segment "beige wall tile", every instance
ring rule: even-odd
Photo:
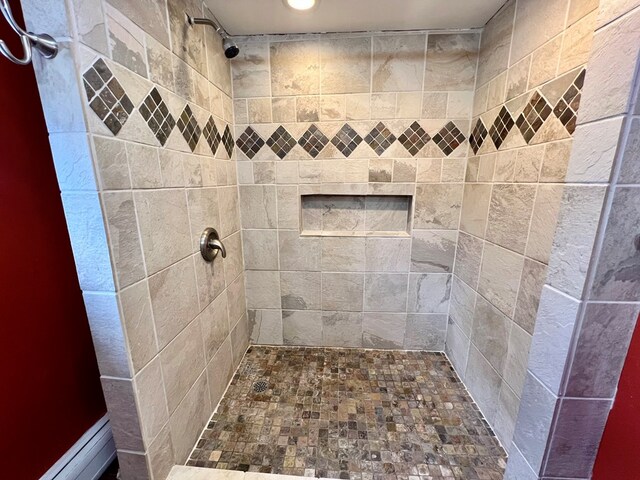
[[[258,270],[274,270],[278,268],[279,264],[277,234],[277,230],[245,230],[242,235],[245,266],[247,269]]]
[[[367,93],[371,91],[371,37],[362,37],[360,38],[341,38],[329,40],[321,40],[320,45],[321,83],[321,93],[326,94],[353,93]]]
[[[163,428],[169,418],[169,413],[164,392],[164,384],[162,375],[161,364],[159,357],[157,357],[135,376],[135,385],[137,402],[140,414],[140,422],[142,429],[143,437],[147,445],[151,443]]]
[[[593,35],[595,28],[597,13],[594,11],[572,25],[565,31],[559,66],[559,74],[568,71],[576,67],[584,65],[588,61],[591,50]]]
[[[464,191],[461,214],[460,229],[478,237],[484,238],[491,197],[492,185],[488,184],[465,184]]]
[[[283,321],[283,333],[285,345],[305,345],[314,346],[319,344],[322,339],[322,321],[320,312],[298,311],[285,310],[282,315]]]
[[[239,98],[254,97],[265,97],[271,95],[271,83],[269,65],[269,46],[265,43],[250,42],[241,46],[239,55],[231,64],[234,93],[234,96]]]
[[[124,327],[127,335],[128,347],[134,371],[138,371],[143,367],[156,355],[158,348],[155,336],[154,324],[152,316],[150,299],[147,281],[144,280],[121,291],[119,295],[122,310]]]
[[[271,98],[251,98],[247,100],[248,123],[272,123]]]
[[[528,88],[531,89],[551,80],[556,76],[562,47],[562,35],[558,35],[533,52],[532,55],[531,68],[529,77]]]
[[[321,241],[321,246],[322,250],[321,257],[321,270],[331,272],[360,272],[365,271],[365,238],[361,237],[323,237]],[[383,240],[381,239],[366,239],[367,240]]]
[[[407,309],[411,313],[447,313],[449,303],[451,280],[451,275],[435,273],[415,274],[413,273],[409,275],[409,293]]]
[[[403,347],[406,324],[406,314],[381,313],[365,313],[363,321],[363,347],[376,348],[395,349]]]
[[[353,273],[326,273],[322,272],[322,309],[332,311],[362,311],[363,303],[364,275]]]
[[[372,91],[377,92],[393,92],[422,90],[425,62],[426,35],[422,34],[416,35],[378,36],[373,37],[372,80]]]
[[[319,310],[321,307],[321,276],[320,272],[280,272],[280,285],[282,309],[289,310]]]
[[[281,304],[280,283],[279,275],[277,271],[248,271],[244,273],[246,277],[245,284],[247,300],[247,307],[251,309],[270,308],[274,308],[279,309]]]
[[[111,378],[102,376],[101,381],[105,400],[110,407],[109,415],[110,417],[110,423],[117,448],[121,450],[142,451],[144,450],[142,433],[138,411],[136,405],[133,381],[115,378]]]
[[[509,56],[516,5],[516,0],[511,0],[505,4],[495,17],[487,24],[483,32],[480,48],[477,75],[477,86],[482,86],[497,75],[505,70],[508,66]]]
[[[563,186],[559,185],[539,185],[537,192],[531,222],[529,237],[527,241],[526,254],[531,257],[543,263],[548,263],[557,223],[558,215],[562,198]]]
[[[481,296],[477,296],[474,314],[473,326],[470,338],[474,346],[481,352],[484,357],[499,374],[503,374],[507,357],[511,327],[511,320]]]
[[[322,341],[324,345],[339,347],[362,347],[363,325],[363,314],[350,312],[333,312],[329,311],[322,313]]]
[[[482,295],[509,317],[513,317],[521,274],[524,263],[524,258],[520,255],[495,245],[488,243],[485,246],[482,262],[478,291]]]
[[[462,200],[463,186],[460,184],[418,184],[416,191],[416,200],[414,219],[414,227],[426,229],[456,229],[458,226]]]
[[[407,305],[407,297],[408,279],[406,274],[376,273],[365,273],[364,302],[364,310],[378,312],[405,312]]]
[[[424,91],[471,90],[475,87],[475,77],[480,37],[480,34],[429,34],[427,42],[426,68],[424,80]],[[452,82],[453,77],[456,81]]]
[[[512,184],[508,185],[494,185],[493,187],[487,223],[486,237],[489,241],[524,254],[535,197],[536,187],[532,185],[525,185]]]

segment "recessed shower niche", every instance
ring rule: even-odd
[[[398,193],[347,193],[343,190],[334,190],[328,189],[321,193],[303,193],[300,200],[301,214],[302,235],[317,236],[409,236],[411,227],[411,210],[414,197],[401,189]]]

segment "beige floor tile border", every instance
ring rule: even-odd
[[[217,469],[186,466],[177,465],[172,468],[167,480],[288,480],[299,480],[307,477],[302,477],[287,475],[270,474],[266,473],[236,471]]]

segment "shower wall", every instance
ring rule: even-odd
[[[357,34],[253,37],[241,41],[241,54],[232,64],[240,197],[248,313],[252,341],[259,344],[366,347],[444,350],[452,275],[458,233],[480,33],[438,34],[420,32],[403,34]]]
[[[48,2],[25,2],[25,14],[33,31],[50,31],[59,38],[70,38],[56,59],[36,64],[55,161],[80,281],[83,290],[123,479],[164,479],[172,465],[185,462],[246,349],[248,341],[233,131],[232,92],[229,61],[224,57],[220,38],[210,28],[186,26],[185,11],[194,16],[211,15],[199,1],[77,0],[61,6]],[[216,228],[227,248],[228,256],[206,264],[199,254],[199,236],[206,226]]]
[[[458,246],[452,284],[450,318],[447,335],[446,352],[503,444],[510,445],[524,384],[529,352],[540,296],[545,279],[562,197],[586,63],[595,26],[598,2],[561,0],[545,1],[532,0],[507,3],[487,25],[482,35],[474,103],[469,158],[465,179]]]

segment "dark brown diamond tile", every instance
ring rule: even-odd
[[[506,107],[503,106],[490,128],[488,132],[497,150],[502,144],[514,125],[514,121]]]
[[[269,138],[266,143],[281,160],[293,149],[297,142],[281,124]]]
[[[542,126],[551,113],[552,111],[551,107],[542,95],[541,95],[536,91],[532,96],[530,100],[525,107],[523,111],[518,117],[516,124],[523,136],[526,142],[529,143],[533,137]]]
[[[423,129],[417,121],[415,121],[398,137],[398,141],[404,146],[411,155],[416,155],[431,139],[427,132]]]
[[[318,155],[327,144],[329,140],[320,130],[315,124],[312,124],[301,137],[298,142],[303,148],[310,155],[315,159]]]
[[[449,122],[433,137],[433,141],[435,142],[445,155],[450,155],[466,138],[453,122]]]
[[[222,143],[229,158],[233,158],[232,157],[234,146],[234,140],[229,125],[227,124],[223,133],[222,138]]]
[[[364,139],[365,141],[380,157],[389,146],[395,142],[396,138],[381,121],[379,122]]]
[[[264,140],[249,126],[240,136],[237,140],[236,144],[245,155],[251,160],[265,144]]]
[[[577,113],[579,108],[581,97],[581,91],[584,81],[585,70],[583,69],[558,102],[553,110],[554,114],[562,123],[570,134],[574,134],[577,118]]]
[[[221,136],[214,120],[212,116],[210,116],[203,130],[203,135],[205,139],[210,147],[212,154],[215,155],[221,142]]]
[[[197,122],[189,105],[187,104],[181,114],[176,123],[179,130],[182,134],[185,140],[189,146],[192,152],[195,150],[202,132],[200,127]],[[152,119],[157,123],[156,119],[152,117]]]
[[[361,136],[348,124],[344,124],[342,128],[338,132],[331,140],[331,142],[341,153],[347,157],[352,153],[363,140]]]
[[[157,89],[154,87],[140,105],[139,110],[144,119],[154,135],[158,140],[163,147],[176,124],[174,119]]]
[[[480,118],[478,118],[469,139],[469,142],[474,154],[478,152],[485,140],[488,132],[484,124]]]

